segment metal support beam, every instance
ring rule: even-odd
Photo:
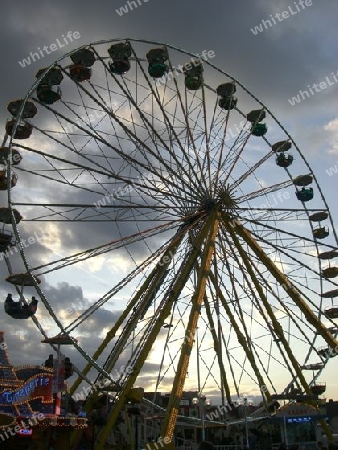
[[[177,301],[182,290],[186,283],[199,255],[201,246],[202,246],[210,229],[211,219],[209,218],[199,232],[194,246],[191,250],[187,257],[182,263],[179,274],[166,298],[164,299],[163,304],[158,307],[158,315],[153,319],[152,328],[149,333],[142,349],[133,366],[133,371],[127,379],[123,388],[118,395],[118,399],[111,411],[107,419],[107,423],[103,430],[99,433],[95,446],[95,450],[103,450],[106,440],[120,413],[127,401],[128,395],[136,380],[166,319],[171,312],[173,304]]]
[[[205,295],[208,276],[209,276],[212,259],[215,248],[215,241],[219,225],[218,210],[211,213],[210,218],[207,222],[209,226],[209,235],[205,242],[201,260],[201,265],[198,274],[196,287],[191,302],[191,307],[189,319],[186,329],[185,339],[182,345],[180,357],[177,367],[172,389],[162,427],[162,436],[167,438],[171,443],[179,409],[179,403],[181,398],[186,377],[191,353],[193,345],[202,303]]]
[[[228,226],[228,230],[233,232],[234,230],[246,242],[255,254],[280,284],[282,287],[299,308],[307,320],[325,340],[334,353],[338,348],[338,342],[322,323],[319,320],[312,310],[293,285],[285,274],[281,272],[278,268],[259,245],[255,239],[251,235],[249,231],[238,221],[234,221],[231,227]]]

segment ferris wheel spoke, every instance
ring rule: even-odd
[[[299,342],[307,344],[309,347],[309,353],[312,350],[314,343],[309,341],[306,336],[305,332],[307,324],[302,320],[301,316],[297,316],[297,312],[286,309],[281,310],[275,305],[276,314],[281,312],[286,313],[286,317],[279,317],[279,320],[285,320],[287,316],[288,321],[292,321],[294,326],[295,326],[301,335],[301,338],[299,335],[293,334],[288,330],[285,334],[287,335],[287,342],[289,343],[290,338],[293,338]],[[293,380],[297,380],[297,375],[294,370],[288,359],[287,354],[285,350],[281,341],[269,322],[268,322],[271,333],[272,338],[279,350],[284,362],[284,366],[285,366],[291,375]],[[275,295],[275,299],[283,306],[285,305],[280,301],[279,297]],[[279,365],[283,365],[281,362],[274,357],[272,357]],[[298,321],[306,326],[303,330],[298,323]],[[297,382],[298,387],[301,388],[301,385]],[[253,266],[257,272],[258,271],[257,267]],[[271,358],[271,353],[269,356],[269,362]],[[261,273],[261,280],[263,280],[262,275]],[[305,363],[307,359],[305,356]],[[258,343],[255,344],[258,346]],[[264,352],[264,349],[261,350]]]
[[[228,404],[232,403],[231,402],[231,396],[230,387],[227,378],[226,372],[221,353],[222,343],[219,339],[219,337],[216,333],[215,323],[214,322],[209,302],[207,296],[204,296],[204,302],[209,325],[210,323],[210,330],[213,338],[214,348],[218,350],[216,353],[218,360],[219,368],[221,375],[221,390],[222,398],[224,397],[223,390],[225,390],[225,394]],[[224,401],[221,402],[224,404]]]
[[[237,210],[240,214],[246,213],[250,213],[250,218],[253,213],[258,214],[262,212],[270,213],[270,212],[274,213],[277,221],[282,220],[286,221],[287,220],[308,220],[308,213],[315,213],[322,212],[322,209],[309,209],[305,210],[300,208],[279,208],[271,206],[272,207],[256,207],[252,206],[250,207],[238,207]]]
[[[254,385],[259,387],[260,386],[257,381],[257,379],[254,374],[253,374],[248,370],[245,368],[247,367],[245,363],[247,359],[246,355],[244,359],[241,363],[238,356],[236,356],[237,352],[236,353],[237,348],[235,347],[233,348],[228,350],[228,357],[229,365],[232,369],[232,371],[234,367],[241,370],[243,374],[247,374],[246,375]],[[240,398],[242,393],[240,391],[240,381],[236,375],[235,377],[235,373],[233,370],[234,382],[237,397]],[[271,394],[268,394],[268,398],[269,396]]]
[[[245,149],[245,147],[247,144],[251,136],[251,133],[249,133],[243,138],[245,139],[241,142],[239,147],[235,149],[235,156],[232,161],[229,168],[227,168],[227,174],[224,181],[224,184],[228,181],[236,165]]]
[[[293,182],[289,180],[286,181],[257,190],[259,191],[252,192],[248,194],[241,197],[236,198],[236,202],[239,204],[245,202],[243,201],[247,201],[255,199],[259,197],[279,190],[290,186],[293,185]]]
[[[136,384],[157,394],[172,389],[166,411],[147,401],[149,408],[164,415],[160,434],[172,439],[183,389],[221,399],[222,405],[248,393],[262,396],[266,408],[273,394],[293,395],[294,386],[308,395],[338,346],[334,304],[338,289],[336,261],[338,254],[338,241],[331,214],[320,185],[305,158],[287,131],[263,103],[236,79],[201,57],[173,46],[138,39],[112,39],[83,46],[59,58],[51,67],[38,71],[37,78],[24,100],[10,102],[8,109],[12,117],[6,124],[6,135],[0,157],[0,172],[7,176],[0,182],[7,190],[8,208],[0,208],[4,234],[10,221],[18,247],[17,255],[13,255],[13,268],[23,263],[25,273],[13,274],[9,251],[4,253],[4,259],[11,274],[32,276],[41,305],[33,320],[40,333],[56,329],[69,336],[83,366],[72,389],[74,394],[84,379],[91,387],[108,380],[114,387],[114,406],[108,408],[107,422],[96,437],[95,450],[101,450]],[[73,317],[64,313],[64,303],[57,302],[56,295],[45,295],[38,285],[37,275],[42,275],[53,290],[60,279],[71,287],[76,279],[86,301]],[[23,237],[38,226],[50,233],[41,240],[41,248],[26,250]],[[97,349],[92,351],[88,338],[93,323],[109,320],[109,314],[118,316],[95,336]],[[98,391],[87,396],[85,407],[89,417],[98,399]],[[286,140],[272,145],[270,137],[283,136]],[[51,317],[52,325],[44,326],[45,317]],[[73,445],[79,435],[77,430],[70,439]],[[122,362],[134,370],[121,370]],[[248,104],[260,110],[245,111]],[[21,142],[32,134],[31,144]],[[23,287],[20,291],[23,299],[28,296]],[[281,156],[292,147],[285,161]],[[191,65],[180,65],[191,58]],[[269,124],[262,123],[267,113]],[[114,273],[104,281],[111,268]]]
[[[69,186],[69,182],[67,181],[54,178],[53,177],[46,174],[34,172],[29,170],[20,168],[20,171],[24,173],[30,174],[47,180],[59,183],[65,186]],[[74,184],[73,185],[73,186],[82,191],[84,191],[96,194],[100,194],[100,191],[95,190],[87,187]],[[49,172],[54,173],[54,169]]]
[[[146,212],[150,210],[150,206],[130,203],[115,205],[105,205],[99,206],[99,210],[91,204],[49,204],[13,202],[13,206],[23,206],[34,207],[42,209],[45,213],[31,218],[25,218],[25,222],[40,221],[47,221],[60,222],[64,221],[81,222],[100,222],[116,220],[123,222],[134,221],[136,216],[140,222],[158,223],[163,222],[177,224],[181,223],[182,219],[172,220],[172,216],[168,217],[168,206],[152,206],[151,209],[153,213],[157,210],[157,217],[151,216]],[[95,212],[82,218],[78,217],[84,215],[85,211],[92,211],[93,209]],[[113,214],[102,212],[105,210],[112,210]],[[71,217],[65,215],[72,213]],[[133,215],[130,210],[134,211]],[[63,219],[58,218],[60,215]]]
[[[316,336],[310,341],[307,336],[306,332],[308,328],[308,322],[305,321],[302,316],[302,309],[299,315],[296,310],[290,310],[287,306],[285,301],[281,301],[279,293],[274,292],[272,287],[267,283],[264,282],[264,277],[261,273],[261,283],[266,285],[266,287],[278,302],[286,313],[289,318],[293,323],[295,327],[301,335],[304,340],[308,345],[308,354],[305,359],[305,363],[314,348],[315,343],[318,336]],[[316,312],[321,313],[321,308],[310,299],[305,293],[300,291],[304,297],[312,307]],[[297,280],[297,283],[302,287],[308,287]],[[289,275],[288,282],[289,286],[293,285],[290,280],[290,273]],[[332,325],[335,325],[334,321],[328,318]],[[258,261],[254,264],[252,260],[251,263],[253,266],[257,265]],[[303,324],[304,328],[300,328],[299,324]],[[259,272],[258,268],[256,266],[256,271]],[[315,294],[318,292],[311,291]],[[254,236],[254,233],[251,234]],[[298,263],[301,265],[301,262]]]
[[[241,281],[237,279],[235,275],[231,273],[231,268],[227,258],[224,259],[224,260],[231,286],[232,294],[235,298],[234,303],[234,310],[237,314],[239,319],[239,323],[241,323],[245,338],[248,343],[249,348],[252,353],[252,357],[258,361],[262,368],[264,372],[265,377],[270,383],[273,387],[273,383],[270,376],[268,372],[265,368],[261,358],[259,354],[256,350],[251,334],[247,328],[246,324],[246,320],[244,316],[247,312],[244,312],[242,308],[240,299],[240,295],[237,291],[237,286],[241,286]],[[225,235],[225,238],[229,248],[231,249],[233,258],[237,259],[236,254],[233,250],[232,245]],[[243,280],[248,283],[247,275],[245,271],[241,269]],[[253,320],[253,316],[251,313],[250,319]],[[241,268],[240,264],[237,265]],[[239,261],[236,262],[239,263]]]
[[[74,161],[70,161],[67,159],[61,157],[46,153],[40,150],[35,149],[31,147],[20,144],[16,144],[16,148],[21,148],[30,152],[41,156],[45,159],[49,159],[64,163],[72,166],[74,170],[79,169],[100,175],[106,176],[110,176],[110,172],[106,170],[99,170],[91,166],[89,167]],[[127,179],[120,178],[116,177],[127,183]],[[19,166],[17,170],[22,170]],[[53,168],[54,170],[58,170],[54,167]]]
[[[225,370],[223,363],[223,355],[222,338],[223,336],[222,317],[220,300],[215,292],[211,291],[211,296],[214,306],[214,312],[215,310],[217,328],[215,328],[213,318],[212,318],[207,296],[205,298],[205,302],[206,312],[211,328],[215,351],[217,352],[217,356],[219,360],[220,373],[221,381],[221,393],[222,405],[225,405],[225,396],[229,404],[230,393],[230,389]],[[216,278],[216,282],[219,283],[219,276],[217,267],[218,259],[217,246],[216,251],[213,260],[213,269]]]
[[[189,128],[185,138],[185,144],[190,152],[192,151],[197,162],[198,167],[198,171],[203,181],[206,195],[208,188],[207,175],[204,174],[203,166],[202,153],[199,149],[199,143],[198,141],[201,137],[204,141],[205,137],[204,131],[199,129],[195,130],[201,113],[199,113],[197,117],[192,123],[189,123]],[[185,99],[184,110],[187,116],[187,123],[189,120],[190,114],[194,113],[196,108],[192,108],[193,99],[189,105],[188,103],[188,96],[186,88],[185,90]],[[196,92],[193,96],[194,100],[196,96]]]
[[[274,151],[270,151],[256,163],[251,167],[244,173],[235,181],[231,184],[234,189],[236,188],[251,175],[260,167],[267,161],[269,160],[271,156],[276,153]]]
[[[276,292],[257,267],[259,261],[255,261],[251,258],[251,263],[253,267],[255,267],[256,272],[260,274],[260,283],[273,295],[276,300],[281,305],[282,309],[290,319],[303,337],[305,342],[312,345],[311,341],[307,337],[304,330],[306,330],[309,324],[294,310],[291,311],[286,305],[286,301],[282,301],[280,298],[280,294]],[[248,277],[246,273],[244,273],[245,280],[250,289],[251,295],[252,295],[257,308],[259,312],[264,318],[266,324],[270,327],[269,321],[259,303],[259,300],[256,294],[249,281]],[[235,253],[233,251],[233,256],[239,264],[239,261]],[[301,329],[300,325],[298,325],[302,323],[304,325],[304,329]],[[273,330],[269,328],[270,333],[273,335]],[[276,310],[279,311],[277,306],[275,305]],[[277,290],[279,286],[277,284],[276,288]]]
[[[273,312],[273,311],[264,293],[259,281],[256,276],[250,264],[249,264],[247,256],[243,250],[239,242],[237,237],[231,227],[226,227],[229,234],[231,234],[234,243],[239,253],[254,284],[255,288],[258,293],[271,322],[275,333],[278,338],[283,346],[286,352],[296,374],[300,382],[306,393],[310,393],[308,385],[300,369],[298,361],[296,360],[286,339],[282,328]],[[267,263],[266,259],[262,261],[264,264]],[[240,234],[243,239],[242,233],[237,233]]]
[[[115,146],[113,146],[101,135],[96,132],[94,133],[81,127],[78,124],[77,127],[93,138],[106,146],[116,152],[119,157],[133,165],[133,167],[142,167],[149,173],[150,173],[167,185],[172,185],[175,190],[175,183],[172,182],[171,179],[162,175],[162,171],[154,170],[153,165],[144,163],[135,159],[128,154],[124,153]],[[155,158],[157,154],[134,134],[131,130],[127,128],[117,116],[101,103],[98,102],[98,105],[119,124],[135,145],[140,145],[146,148]],[[74,152],[80,157],[100,167],[105,168],[96,161],[80,152],[74,148],[70,147],[58,139],[52,136],[44,130],[38,130],[72,152]],[[66,120],[67,118],[59,113],[53,108],[45,104],[44,107]],[[161,163],[171,174],[171,168],[160,158]],[[114,172],[107,175],[110,177],[115,177]],[[88,94],[89,94],[87,90],[84,91]],[[185,186],[189,190],[189,186]]]
[[[305,330],[308,325],[303,318],[301,314],[297,314],[295,311],[290,309],[286,304],[286,302],[280,301],[279,297],[276,292],[272,292],[275,299],[279,301],[282,307],[288,318],[292,321],[294,326],[297,330],[301,337],[297,336],[299,340],[302,339],[304,343],[306,343],[309,347],[309,355],[313,351],[316,340],[315,339],[311,341],[308,337]],[[290,334],[291,337],[296,337],[296,336],[293,336]],[[305,357],[305,361],[308,359]],[[303,325],[303,328],[300,326]]]
[[[72,166],[67,169],[59,169],[54,165],[52,165],[52,171],[58,173],[62,177],[64,181],[76,186],[74,182],[66,180],[63,173],[76,170],[81,169],[91,174],[92,177],[95,172],[98,175],[102,175],[123,183],[127,186],[134,188],[136,187],[140,188],[144,188],[144,183],[139,181],[139,178],[132,179],[128,177],[115,173],[111,174],[108,170],[99,170],[94,167],[90,166],[84,166],[84,165],[74,161],[70,161],[67,159],[40,151],[24,145],[19,144],[15,145],[19,148],[22,148],[28,151],[42,156],[47,162],[49,159],[63,163]],[[147,190],[152,191],[155,195],[158,191],[158,189],[150,185],[150,181],[152,180],[148,180]],[[100,185],[106,193],[110,193],[104,188],[104,184],[95,179],[95,183]],[[33,174],[39,175],[39,172],[29,172]],[[28,171],[23,169],[19,168],[17,170]],[[80,188],[85,189],[83,186],[77,186]],[[56,182],[60,180],[55,179]],[[50,177],[49,179],[54,179]]]
[[[155,396],[158,391],[160,384],[168,373],[169,373],[170,367],[175,367],[175,356],[171,356],[170,345],[169,346],[171,334],[170,331],[170,325],[171,327],[172,323],[170,320],[168,331],[164,345],[164,352],[163,352],[159,370],[156,382],[154,394],[154,398],[156,397]],[[169,356],[170,363],[166,369],[164,368],[164,364],[165,356]]]
[[[134,314],[133,320],[134,319],[149,306],[149,301],[159,287],[159,283],[165,274],[176,249],[184,235],[182,232],[177,234],[175,238],[171,241],[171,245],[167,246],[167,248],[161,259],[136,293],[134,297],[131,299],[123,313],[110,331],[109,331],[99,347],[92,357],[96,360],[101,355],[109,342],[113,339],[123,323],[128,317],[129,314]],[[119,353],[116,351],[111,353],[110,359],[107,360],[105,365],[110,371],[114,364]],[[73,391],[77,390],[82,380],[79,378],[74,385]],[[92,367],[89,363],[83,371],[86,375]],[[111,298],[116,293],[111,291],[109,294],[108,298]],[[115,348],[121,347],[121,344],[116,343],[117,347]],[[140,272],[142,268],[137,268],[137,271]],[[130,275],[133,277],[136,270]],[[125,343],[126,333],[123,339]],[[116,286],[120,287],[121,283]]]
[[[161,225],[136,233],[132,235],[121,238],[102,245],[79,252],[73,255],[67,256],[61,258],[39,266],[34,267],[32,270],[37,271],[43,269],[45,269],[40,275],[66,267],[66,266],[75,264],[93,257],[107,253],[117,249],[122,248],[144,239],[146,237],[152,237],[156,235],[167,231],[173,229],[173,224],[169,224]]]
[[[139,138],[135,129],[128,128],[116,114],[106,106],[103,98],[94,87],[93,89],[97,97],[93,95],[81,84],[79,87],[95,102],[118,124],[137,147],[140,151],[141,148],[143,156],[149,154],[160,164],[161,171],[154,172],[152,168],[153,166],[146,157],[148,164],[146,167],[148,171],[153,173],[164,181],[164,178],[162,174],[162,167],[166,169],[169,174],[174,174],[170,165],[168,165],[159,152],[155,152],[150,145],[145,144],[145,141]],[[133,106],[138,112],[146,129],[148,130],[151,142],[157,149],[157,145],[154,141],[154,134],[166,150],[170,152],[169,148],[156,131],[152,128],[151,124],[145,116],[132,97],[128,97]],[[112,148],[119,154],[120,157],[129,159],[130,157],[120,151],[118,152],[116,147]],[[119,85],[120,89],[125,92],[122,85],[115,76],[115,80]],[[143,166],[145,165],[138,160],[138,166]],[[191,185],[187,184],[184,186],[189,190]],[[105,62],[102,63],[105,65],[106,70],[109,70]],[[172,184],[170,180],[167,177],[167,183]],[[194,188],[199,189],[198,184]],[[134,126],[134,121],[131,121],[132,125]],[[102,137],[100,140],[102,143]],[[107,142],[104,142],[107,146]]]
[[[220,127],[221,133],[220,146],[220,150],[218,156],[218,162],[217,159],[217,155],[215,155],[216,169],[215,186],[219,185],[219,180],[221,172],[222,166],[223,166],[224,154],[226,148],[226,144],[227,130],[229,122],[230,114],[230,110],[228,110],[226,114],[225,120],[223,120],[221,126]],[[219,143],[219,139],[217,134],[214,138],[217,144]],[[212,124],[211,126],[211,131],[212,129]]]
[[[287,238],[281,237],[280,239],[281,243],[279,244],[269,241],[263,237],[259,235],[253,231],[251,231],[252,236],[263,243],[266,244],[267,248],[269,247],[274,251],[278,252],[294,262],[297,266],[297,271],[300,267],[305,268],[315,276],[320,277],[321,273],[316,271],[315,269],[301,260],[300,256],[312,257],[315,258],[315,256],[310,253],[313,248],[312,246],[308,248],[308,253],[302,253],[296,248],[296,243],[303,238],[301,237],[297,238],[296,242],[292,240],[290,246],[287,242],[290,234],[286,233]],[[291,251],[297,255],[298,259],[294,256],[291,255]],[[311,289],[312,288],[306,287],[315,294],[317,292]],[[293,274],[291,269],[289,272],[289,277]],[[299,284],[302,285],[302,284],[299,280]],[[332,281],[333,285],[335,283]]]
[[[307,258],[315,256],[311,255],[314,244],[318,254],[318,242],[314,239],[310,239],[304,236],[300,236],[295,234],[296,233],[287,232],[284,230],[264,224],[263,227],[272,230],[278,231],[283,238],[280,239],[281,243],[280,245],[272,243],[271,241],[268,241],[263,237],[252,231],[252,236],[253,236],[260,240],[274,250],[276,250],[287,257],[298,265],[298,267],[306,268],[310,272],[318,277],[321,277],[321,273],[315,271],[313,267],[310,266],[300,259],[295,257],[291,255],[291,252],[296,254],[298,257],[300,252],[297,249],[295,242],[291,241],[288,245],[288,241],[291,238],[295,238],[297,242],[301,241],[309,244],[308,250],[305,254],[304,249],[301,255],[304,256],[304,254]],[[338,286],[336,282],[332,280],[327,280],[334,286]],[[334,246],[327,245],[330,249],[334,251],[336,247]],[[312,290],[315,295],[316,291]],[[307,287],[308,290],[312,288]],[[301,285],[300,281],[297,282]]]
[[[220,391],[221,389],[221,385],[214,375],[213,372],[217,358],[216,354],[213,355],[213,359],[211,363],[207,363],[202,354],[200,354],[200,359],[206,369],[207,373],[207,375],[205,378],[204,382],[201,386],[201,388],[200,392],[204,391],[207,385],[207,381],[208,381],[210,377],[214,382],[214,386]]]
[[[226,300],[220,288],[216,283],[216,279],[214,274],[210,273],[210,279],[213,285],[215,290],[221,301],[224,309],[236,334],[237,339],[244,351],[246,356],[250,362],[252,368],[254,372],[259,386],[265,385],[264,381],[259,371],[254,358],[249,347],[249,345],[246,340],[244,335],[240,329],[237,321]],[[266,392],[268,398],[270,393]]]
[[[174,280],[168,296],[163,299],[157,309],[158,313],[154,315],[149,325],[149,330],[145,344],[143,349],[140,349],[138,356],[133,362],[135,370],[126,381],[118,395],[118,399],[115,406],[109,414],[107,420],[107,425],[98,436],[98,443],[103,443],[107,437],[113,424],[114,424],[124,404],[127,394],[132,387],[140,370],[143,365],[158,334],[167,316],[169,315],[174,303],[178,298],[182,289],[186,282],[192,270],[199,253],[199,248],[194,247],[182,262],[180,275]],[[202,228],[197,238],[196,242],[201,244],[204,240],[210,228],[210,219]],[[168,427],[164,426],[165,431],[164,436],[170,435]],[[171,416],[172,412],[171,407],[168,411]],[[170,426],[174,425],[174,422],[169,421]]]
[[[64,120],[67,120],[66,129],[56,110],[54,114],[65,136],[64,136],[70,143],[73,149],[76,149],[76,144],[74,141],[78,136],[75,132],[77,129],[81,131],[85,129],[78,126],[81,124],[90,129],[93,135],[99,135],[99,124],[104,121],[104,116],[101,117],[96,125],[91,125],[91,114],[88,115],[88,109],[92,110],[92,106],[88,108],[83,99],[82,92],[78,89],[78,93],[81,98],[81,103],[86,115],[87,121],[85,121],[83,117],[78,114],[74,108],[74,106],[80,106],[78,105],[73,105],[69,102],[63,102],[64,107],[77,118],[76,123],[68,117],[60,117]],[[87,137],[87,138],[80,148],[80,153],[83,154],[85,150],[90,144],[92,148],[95,144],[98,152],[113,173],[114,170],[109,157],[106,156],[99,140],[92,136],[87,136],[85,132],[82,134]],[[119,137],[117,135],[117,141],[121,150],[121,147]],[[96,155],[96,159],[98,159],[98,155]]]
[[[159,265],[151,283],[145,292],[143,286],[141,289],[141,298],[139,303],[135,305],[132,316],[129,319],[115,343],[110,355],[106,360],[103,366],[107,371],[111,371],[124,349],[125,344],[135,328],[135,326],[144,316],[151,306],[153,300],[159,290],[167,275],[167,270],[170,262],[173,256],[173,246],[168,250],[167,250]],[[165,264],[161,264],[164,259],[164,257],[170,261]]]
[[[234,161],[236,160],[238,161],[244,149],[243,146],[244,143],[248,142],[249,136],[248,131],[244,126],[239,132],[234,141],[229,147],[228,153],[225,157],[221,166],[224,173],[227,173],[230,177],[230,168],[234,166]]]
[[[262,308],[260,300],[256,294],[256,292],[253,288],[248,276],[247,272],[243,271],[244,279],[246,283],[250,290],[250,294],[253,300],[253,306],[257,307],[257,312],[263,317],[264,323],[264,327],[267,328],[271,336],[271,342],[273,340],[278,348],[284,362],[284,365],[292,376],[294,379],[295,377],[294,372],[292,367],[289,362],[287,356],[282,347],[281,342],[276,333],[266,313]],[[237,254],[230,244],[233,258],[237,261],[238,267],[242,266],[237,256]],[[267,288],[271,289],[268,283],[261,274],[260,283]],[[289,318],[290,317],[294,322],[299,330],[304,334],[303,330],[301,330],[297,323],[297,319],[293,319],[293,314],[290,314]],[[258,271],[255,263],[251,260],[250,264],[255,268],[256,272]],[[274,385],[271,379],[267,373],[266,375],[272,387]],[[261,365],[266,373],[266,371],[261,360],[260,361]],[[225,235],[224,237],[229,245],[229,240]],[[275,298],[279,301],[279,296]],[[283,306],[285,303],[280,302]],[[259,345],[257,341],[255,345]],[[278,364],[282,363],[278,360]],[[269,361],[271,357],[269,354]]]
[[[279,283],[281,286],[292,299],[302,312],[308,321],[326,341],[331,348],[336,348],[338,343],[327,330],[323,324],[318,321],[317,317],[308,306],[297,291],[289,281],[288,279],[266,255],[263,250],[259,247],[257,243],[250,235],[248,231],[238,224],[236,224],[234,233],[232,227],[227,227],[228,232],[230,233],[236,243],[236,246],[239,250],[239,245],[235,231],[245,241],[251,249]],[[259,283],[256,281],[256,290],[258,286],[258,291],[261,297],[267,305],[269,310],[270,310],[268,303]],[[277,321],[274,320],[273,313],[271,318],[279,330],[279,325]],[[252,272],[251,268],[246,263],[248,272]],[[243,252],[241,247],[240,250],[241,254],[245,257],[242,252]]]
[[[184,175],[189,178],[193,177],[192,182],[195,187],[199,186],[199,179],[194,169],[190,159],[184,148],[184,143],[182,143],[163,106],[160,100],[158,89],[154,90],[153,85],[139,61],[136,59],[139,68],[143,75],[152,94],[152,99],[155,99],[157,105],[160,109],[163,116],[165,126],[169,136],[174,136],[175,142],[179,148],[183,157],[182,162],[178,161],[175,151],[172,151],[170,144],[166,149],[169,153],[172,159],[175,163],[177,168],[180,168],[180,176]],[[183,160],[187,164],[189,171],[187,173],[182,164]],[[176,118],[176,112],[172,118],[174,122]],[[132,49],[135,57],[136,57],[135,51]]]
[[[205,149],[205,153],[204,160],[202,163],[202,168],[203,172],[207,172],[208,177],[209,181],[209,191],[211,195],[212,189],[212,177],[211,170],[210,147],[210,136],[208,130],[207,116],[206,103],[205,87],[206,86],[202,85],[202,109],[203,117],[204,131]]]
[[[149,142],[150,147],[152,144],[157,151],[159,147],[156,140],[160,137],[160,142],[170,154],[170,149],[162,138],[154,128],[154,124],[149,121],[146,116],[144,111],[142,109],[142,104],[151,98],[151,93],[148,93],[146,98],[139,102],[137,96],[138,88],[138,84],[135,85],[136,89],[135,100],[133,100],[133,95],[129,89],[125,79],[123,78],[121,84],[117,77],[111,74],[117,84],[122,91],[122,92],[126,94],[128,99],[129,107],[131,111],[131,119],[130,124],[133,129],[133,132],[136,137],[137,131],[135,123],[136,117],[133,116],[132,107],[134,107],[141,117],[143,124],[144,130],[147,131],[148,135],[144,141],[144,142]],[[140,146],[138,149],[142,155],[145,160],[150,164],[152,163],[148,158],[148,152],[146,151]],[[105,66],[105,67],[107,71],[107,66]]]
[[[91,130],[85,129],[81,125],[77,124],[60,112],[54,108],[48,105],[41,103],[37,98],[33,98],[34,102],[35,101],[53,114],[53,115],[66,121],[72,126],[73,126],[84,132],[85,135],[87,135],[105,145],[118,153],[120,150],[113,146],[99,134],[95,129]],[[94,167],[98,166],[99,167],[107,172],[106,166],[100,164],[95,160],[84,154],[84,152],[77,150],[76,146],[71,142],[72,145],[69,145],[58,138],[54,136],[55,132],[44,130],[36,125],[32,125],[34,129],[35,129],[45,136],[45,137],[50,139],[65,149],[70,151],[71,153],[75,153],[78,157],[82,158],[88,162],[92,163]],[[136,161],[129,157],[130,160],[136,162]],[[109,171],[107,175],[112,175]]]
[[[202,183],[203,188],[204,186],[204,192],[207,193],[207,183],[202,167],[199,155],[193,135],[193,133],[189,121],[189,116],[188,111],[189,111],[187,103],[187,91],[185,88],[185,98],[186,102],[184,102],[175,76],[173,79],[175,86],[179,103],[180,109],[183,115],[184,124],[186,128],[186,140],[187,138],[186,144],[189,150],[191,149],[193,152],[199,173],[201,177]],[[173,71],[173,67],[169,61],[171,71]]]
[[[154,254],[145,261],[140,264],[123,279],[110,289],[102,298],[97,301],[86,310],[75,320],[71,323],[65,328],[67,331],[71,331],[77,327],[82,323],[89,317],[105,303],[112,298],[128,284],[134,281],[135,277],[141,273],[149,267],[155,260],[159,256],[162,251],[165,251],[166,258],[168,258],[167,254],[168,252],[166,246],[160,249]],[[170,247],[169,254],[172,254],[173,248],[174,247]],[[161,259],[160,264],[161,266],[161,261],[164,259]],[[146,283],[143,285],[146,286]]]
[[[169,398],[169,406],[163,421],[162,430],[164,436],[172,437],[179,408],[179,401],[183,392],[184,380],[186,376],[195,333],[197,328],[198,318],[199,318],[201,305],[205,294],[207,281],[207,274],[210,269],[214,247],[214,242],[218,229],[218,221],[214,214],[211,214],[209,220],[205,221],[208,228],[208,235],[201,260],[201,271],[199,272],[195,290],[192,300],[192,304],[186,329],[186,336],[188,336],[183,343],[178,364],[176,373],[173,384],[173,389]]]
[[[175,325],[173,324],[174,314],[176,310],[179,314],[180,318],[180,322],[183,323],[183,313],[187,311],[189,307],[187,303],[185,306],[185,310],[182,314],[178,307],[178,302],[173,308],[170,320],[168,324],[168,331],[165,343],[163,355],[161,362],[161,368],[160,368],[156,384],[156,393],[160,384],[164,379],[166,374],[169,372],[171,366],[176,374],[176,367],[177,353],[173,355],[172,353],[171,346],[181,339],[179,337],[173,338],[175,332],[178,328],[178,323]],[[168,356],[169,360],[169,364],[165,370],[163,369],[165,356]]]
[[[244,152],[245,148],[249,141],[251,133],[246,127],[247,124],[245,124],[241,130],[238,130],[238,134],[231,146],[230,145],[228,153],[225,157],[224,160],[220,166],[220,169],[222,169],[222,174],[224,177],[223,182],[223,186],[228,182],[229,178],[232,178],[232,173],[236,166],[239,161],[242,161],[245,166],[250,167],[244,160],[241,156]]]

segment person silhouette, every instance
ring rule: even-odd
[[[8,293],[8,294],[5,300],[4,305],[5,312],[8,313],[15,307],[15,303],[12,297],[12,294]]]
[[[47,360],[45,360],[45,364],[44,365],[49,368],[53,368],[54,363],[53,358],[53,354],[50,354]]]
[[[37,308],[38,300],[33,296],[31,301],[29,305],[29,309],[34,313],[36,312]]]
[[[10,303],[14,303],[14,300],[12,298],[12,294],[8,293],[8,294],[6,298],[5,302]]]

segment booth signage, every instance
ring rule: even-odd
[[[5,391],[0,394],[0,404],[7,405],[14,405],[23,403],[37,397],[43,398],[44,402],[48,403],[53,401],[52,392],[52,375],[48,374],[40,374],[32,377],[28,380],[20,387],[14,391]]]

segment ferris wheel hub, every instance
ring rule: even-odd
[[[207,198],[203,203],[201,209],[207,213],[208,214],[209,214],[214,211],[219,209],[219,204],[217,200],[212,198]]]

